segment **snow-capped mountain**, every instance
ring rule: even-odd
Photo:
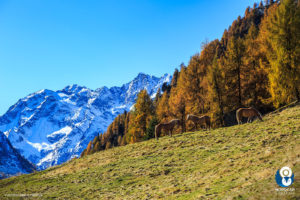
[[[11,143],[20,153],[24,157],[36,165],[39,170],[68,161],[71,158],[79,156],[81,152],[85,149],[89,141],[93,139],[95,135],[105,131],[108,126],[118,114],[128,111],[133,105],[139,91],[143,89],[147,90],[151,97],[155,97],[157,90],[161,87],[163,83],[171,81],[171,76],[167,74],[159,78],[141,73],[134,79],[130,82],[119,87],[113,87],[109,88],[105,87],[93,90],[81,86],[75,85],[68,86],[61,90],[53,91],[45,89],[29,95],[21,99],[7,111],[4,115],[0,117],[0,129],[8,138]]]
[[[15,150],[5,135],[1,132],[0,133],[0,179],[9,177],[18,174],[28,173],[32,172],[36,168],[35,167],[20,155],[17,150]]]

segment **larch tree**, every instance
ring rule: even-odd
[[[154,113],[154,108],[153,103],[151,99],[146,90],[142,90],[138,95],[136,102],[134,106],[133,118],[129,132],[131,136],[131,138],[130,142],[132,143],[140,141],[142,141],[146,135],[147,127]]]
[[[177,85],[177,84],[179,73],[178,69],[176,68],[174,72],[172,77],[171,84],[170,83],[171,87],[176,87]]]
[[[92,148],[92,140],[91,140],[88,145],[86,150],[85,155],[87,155],[91,154]]]
[[[172,88],[170,93],[169,104],[168,102],[170,109],[170,114],[172,118],[176,118],[181,120],[181,131],[184,132],[186,131],[186,97],[185,84],[187,80],[186,74],[187,68],[183,67],[181,67],[180,76],[179,74],[178,80],[178,84],[176,88]]]
[[[94,149],[94,152],[100,151],[101,149],[100,143],[101,142],[97,141],[94,146],[93,151]]]
[[[199,54],[195,54],[197,55],[192,56],[185,72],[181,72],[181,77],[185,76],[185,81],[182,81],[178,84],[180,89],[178,90],[184,90],[186,102],[186,106],[189,113],[197,114],[205,112],[204,111],[204,107],[203,109],[205,103],[203,95],[203,88],[201,84],[202,79],[203,80],[204,76],[202,68]],[[175,90],[174,89],[173,94],[175,94]],[[177,89],[176,91],[176,96],[177,94]]]
[[[186,111],[191,114],[197,114],[195,115],[206,113],[209,109],[209,102],[207,98],[207,90],[208,86],[207,79],[207,67],[212,63],[216,49],[219,44],[219,40],[215,40],[211,42],[207,41],[202,44],[202,50],[200,54],[196,54],[190,58],[189,64],[184,72],[181,71],[180,73],[184,73],[183,76],[185,80],[180,83],[180,87],[184,90],[186,106]]]
[[[172,118],[176,118],[181,120],[181,131],[184,132],[185,132],[186,128],[185,126],[186,122],[186,118],[185,120],[186,114],[186,104],[185,100],[184,91],[177,88],[175,88],[171,90],[171,94],[170,97],[169,102],[171,113]]]
[[[159,87],[158,89],[155,96],[153,103],[155,108],[157,107],[159,100],[161,97],[161,90]]]
[[[267,57],[270,63],[269,77],[270,83],[270,92],[272,96],[273,102],[276,107],[290,102],[296,99],[296,100],[300,101],[300,12],[299,1],[293,0],[282,0],[279,4],[275,11],[271,13],[266,18],[264,26],[262,26],[262,31],[267,44],[270,48],[266,51]]]
[[[224,101],[223,97],[224,93],[223,88],[225,82],[224,77],[224,75],[221,70],[217,54],[217,52],[213,61],[212,65],[209,70],[208,75],[209,88],[208,88],[211,105],[211,111],[213,114],[212,119],[218,127],[219,126],[223,126],[224,124]]]
[[[263,107],[266,103],[270,95],[267,88],[268,84],[268,79],[266,71],[261,67],[261,62],[265,62],[266,58],[265,54],[260,49],[260,43],[258,39],[259,29],[253,24],[252,24],[245,38],[245,56],[243,58],[245,68],[243,78],[244,76],[244,80],[241,85],[243,89],[242,91],[242,95],[244,98],[244,105],[247,106]]]
[[[242,77],[244,49],[244,45],[242,39],[238,37],[233,37],[229,40],[228,44],[227,49],[225,53],[225,70],[226,78],[225,76],[226,82],[226,90],[228,98],[228,102],[225,103],[227,103],[229,107],[234,108],[241,107],[242,105]]]
[[[156,108],[156,114],[158,118],[159,121],[163,121],[167,120],[167,119],[169,116],[169,107],[168,103],[169,95],[167,92],[164,92],[162,96],[159,100],[158,104]]]

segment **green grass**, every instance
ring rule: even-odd
[[[263,122],[255,121],[250,124],[246,124],[206,131],[192,132],[176,135],[172,137],[166,136],[157,141],[153,139],[148,141],[115,148],[97,153],[83,158],[73,160],[62,165],[51,168],[41,172],[0,180],[0,199],[5,199],[7,194],[41,194],[40,199],[54,198],[63,199],[296,199],[300,198],[299,192],[300,168],[299,162],[300,154],[300,106],[299,105],[267,115]],[[295,192],[288,194],[282,194],[274,190],[279,187],[275,181],[276,170],[284,166],[291,167],[295,175],[295,182],[291,187],[295,188]]]

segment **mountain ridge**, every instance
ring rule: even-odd
[[[17,174],[30,173],[34,171],[35,170],[35,166],[29,162],[19,154],[17,150],[15,150],[5,135],[1,132],[0,133],[0,158],[1,156],[0,165],[0,179],[6,178]]]
[[[11,143],[20,153],[23,156],[31,162],[37,165],[37,169],[42,170],[54,165],[60,164],[75,157],[78,157],[91,139],[96,135],[105,131],[108,126],[118,114],[130,110],[134,103],[139,90],[146,89],[153,98],[160,87],[161,89],[163,82],[171,82],[171,75],[165,74],[160,78],[142,73],[139,73],[133,80],[119,87],[115,86],[109,88],[105,86],[94,90],[75,84],[67,86],[60,90],[54,91],[47,89],[40,90],[20,99],[16,104],[12,105],[6,113],[0,117],[0,129],[8,138]]]

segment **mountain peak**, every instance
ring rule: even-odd
[[[134,103],[138,93],[145,88],[151,97],[156,94],[158,88],[161,88],[163,83],[169,80],[170,75],[165,75],[160,78],[143,73],[139,73],[136,78],[120,87],[113,87],[109,88],[105,86],[95,90],[91,90],[85,87],[75,84],[67,86],[61,90],[56,91],[46,90],[41,90],[26,97],[24,101],[20,101],[11,107],[4,115],[0,117],[0,131],[5,132],[12,145],[27,159],[31,162],[37,165],[38,169],[44,169],[54,165],[60,164],[72,158],[80,155],[90,141],[100,132],[104,132],[117,115],[130,110]]]
[[[146,74],[142,72],[141,72],[137,74],[139,75],[137,76],[151,76],[147,74]]]
[[[141,73],[137,73],[139,74],[133,79],[133,81],[136,80],[142,80],[146,78],[152,78],[153,76],[140,72]]]
[[[81,86],[77,84],[71,84],[73,85],[69,85],[62,89],[62,91],[70,93],[71,92],[76,92],[74,93],[81,91],[83,89],[88,89],[84,86]]]
[[[137,79],[142,79],[146,77],[149,78],[150,78],[154,79],[152,78],[159,79],[158,77],[151,75],[141,72],[139,73],[138,74],[134,80]]]

